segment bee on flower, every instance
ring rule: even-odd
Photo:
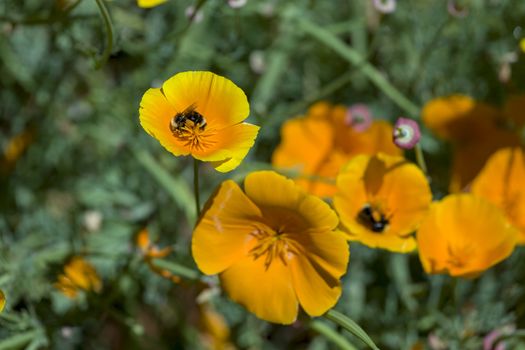
[[[236,168],[243,160],[252,146],[259,130],[258,126],[244,122],[249,113],[249,105],[246,96],[242,90],[229,80],[210,72],[200,71],[191,71],[176,74],[162,84],[162,88],[150,88],[143,96],[140,105],[140,122],[145,131],[159,141],[161,145],[175,156],[191,155],[195,159],[210,163],[218,172],[227,172]]]
[[[432,198],[431,191],[424,173],[415,165],[408,162],[403,158],[380,153],[374,156],[360,155],[349,161],[341,171],[337,178],[337,185],[338,191],[334,198],[334,206],[340,217],[342,225],[349,240],[358,241],[368,246],[380,248],[402,253],[413,251],[416,247],[416,241],[413,234],[428,211]]]

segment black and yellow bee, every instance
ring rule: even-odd
[[[200,113],[196,111],[196,104],[192,104],[183,111],[178,113],[171,119],[170,124],[170,129],[173,133],[182,134],[187,128],[187,122],[191,120],[192,124],[190,127],[198,126],[201,131],[204,130],[207,124],[206,120]]]
[[[358,214],[358,218],[359,222],[374,232],[379,233],[383,232],[386,227],[389,223],[389,221],[384,214],[380,213],[372,208],[371,206],[367,204],[362,209]]]

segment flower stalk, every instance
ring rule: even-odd
[[[199,188],[199,161],[195,158],[193,159],[194,177],[194,191],[195,201],[196,211],[197,221],[200,215],[200,211],[201,205],[200,207]]]

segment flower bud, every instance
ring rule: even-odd
[[[418,124],[413,120],[400,117],[396,122],[394,127],[393,138],[393,142],[399,147],[403,149],[410,149],[414,147],[419,141],[421,136],[420,130]]]

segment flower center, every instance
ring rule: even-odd
[[[263,228],[257,227],[250,234],[257,239],[257,243],[248,253],[256,260],[264,256],[264,261],[265,269],[268,269],[274,259],[278,258],[285,266],[296,252],[293,248],[289,239],[286,238],[287,234],[283,232],[283,228],[280,228],[276,231],[267,227]]]
[[[183,141],[185,146],[193,150],[201,150],[212,145],[214,142],[208,138],[215,133],[206,132],[207,123],[206,120],[202,114],[195,110],[195,105],[193,104],[183,111],[176,114],[170,121],[169,127],[173,135],[180,140]]]
[[[357,216],[358,222],[366,227],[370,230],[376,233],[381,233],[385,230],[389,223],[389,221],[385,215],[378,206],[372,206],[367,203],[363,207]]]

